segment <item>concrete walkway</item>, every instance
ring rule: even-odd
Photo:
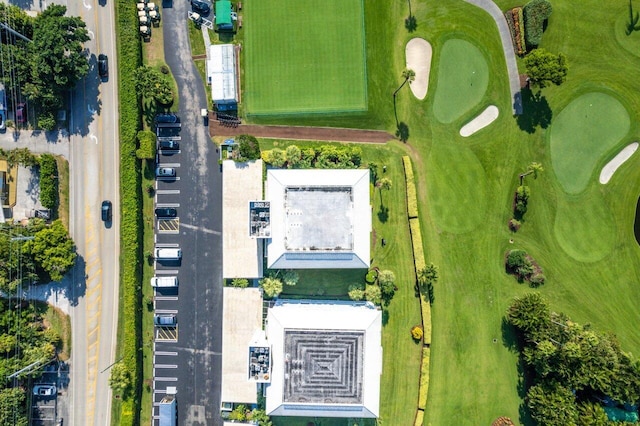
[[[509,28],[503,13],[497,5],[491,0],[465,0],[466,2],[481,8],[491,15],[497,25],[501,39],[506,62],[510,86],[513,115],[522,115],[522,103],[520,89],[519,73],[518,71],[515,53]]]
[[[17,132],[13,129],[8,128],[5,132],[0,133],[0,148],[7,150],[18,148],[28,148],[33,154],[49,153],[55,155],[60,155],[69,161],[69,135],[67,131],[63,129],[62,130],[49,132],[41,131],[21,130]]]

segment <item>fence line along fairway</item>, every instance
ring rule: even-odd
[[[562,110],[552,125],[550,135],[550,149],[554,172],[565,191],[571,194],[577,194],[584,190],[587,186],[594,170],[604,155],[615,147],[627,133],[630,127],[630,120],[628,112],[618,100],[607,94],[599,92],[591,92],[583,95],[574,100]]]
[[[309,0],[272,0],[251,2],[245,6],[245,43],[243,47],[246,73],[244,89],[244,97],[249,115],[271,115],[365,111],[367,107],[366,63],[363,0],[326,0],[320,3]]]
[[[487,61],[479,49],[467,41],[459,39],[450,39],[445,42],[439,59],[438,78],[433,110],[437,120],[446,124],[451,123],[476,106],[482,99],[488,86],[489,75]]]

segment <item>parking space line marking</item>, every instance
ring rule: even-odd
[[[176,194],[180,194],[180,190],[172,189],[160,189],[156,191],[157,196],[158,195],[165,195]]]
[[[161,207],[176,208],[180,207],[180,203],[162,203],[156,202],[156,207],[161,208]]]
[[[156,180],[159,181],[179,181],[180,179],[180,177],[179,176],[176,176],[172,177],[156,177]]]
[[[155,312],[159,314],[176,314],[179,312],[176,310],[156,310]]]
[[[180,163],[168,163],[170,162],[164,163],[164,162],[159,166],[162,167],[168,167],[175,168],[180,167]]]
[[[179,246],[180,245],[176,243],[174,244],[170,244],[166,243],[168,244],[158,244],[157,247],[160,248],[178,248]]]
[[[159,351],[158,351],[154,354],[157,356],[161,355],[166,356],[177,356],[178,352]]]
[[[162,381],[177,382],[178,380],[177,378],[173,377],[157,377],[156,376],[155,381]]]
[[[157,270],[155,271],[156,275],[170,274],[170,275],[174,274],[178,274],[179,270],[173,270],[165,269],[167,270],[162,269],[164,270]]]
[[[178,297],[176,296],[156,296],[155,299],[159,301],[174,301],[178,300]]]
[[[167,364],[156,364],[154,367],[158,369],[177,369],[178,367],[177,365]]]

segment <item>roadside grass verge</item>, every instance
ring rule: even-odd
[[[414,291],[415,277],[407,213],[404,171],[401,156],[406,153],[401,143],[393,142],[388,144],[357,144],[362,150],[363,165],[372,162],[378,164],[378,176],[389,178],[393,184],[390,190],[371,189],[372,223],[373,227],[371,251],[372,257],[371,266],[392,270],[395,274],[397,290],[389,305],[383,308],[383,367],[380,390],[380,416],[383,422],[392,424],[405,425],[413,424],[418,397],[421,357],[421,346],[413,341],[410,331],[412,326],[421,322],[420,303]],[[304,271],[310,276],[309,282],[319,285],[328,284],[334,292],[340,284],[344,292],[352,281],[364,282],[363,270],[329,271],[326,276],[323,271]],[[282,149],[291,144],[303,147],[325,145],[329,142],[309,142],[260,139],[261,150],[271,149],[275,146]],[[301,425],[298,419],[274,418],[274,425]],[[286,292],[303,290],[305,274],[301,273],[298,286],[285,288]],[[322,418],[321,424],[343,424],[330,419]],[[380,243],[384,237],[385,247]],[[335,273],[335,284],[331,284]],[[317,289],[311,288],[311,295]]]
[[[197,28],[195,24],[191,20],[187,20],[188,33],[192,57],[199,55],[206,55],[206,50],[202,30]],[[208,79],[206,73],[206,58],[204,59],[193,59],[194,64],[202,80],[207,98],[207,105],[209,109],[212,105],[212,97],[210,88],[208,84]],[[214,43],[213,33],[209,31],[211,42]]]
[[[60,156],[55,156],[57,165],[58,175],[58,209],[57,216],[63,223],[66,229],[69,229],[69,165],[67,160]]]
[[[57,353],[59,361],[66,361],[69,359],[71,352],[72,333],[71,326],[70,317],[61,310],[45,302],[32,301],[38,306],[38,310],[44,311],[43,318],[45,322],[45,326],[49,327],[57,333],[61,340],[57,348]]]

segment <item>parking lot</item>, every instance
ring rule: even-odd
[[[178,408],[178,424],[203,425],[217,424],[219,413],[218,407],[220,359],[221,311],[221,232],[221,207],[216,198],[220,197],[221,177],[213,154],[206,168],[216,173],[202,173],[203,168],[194,167],[200,157],[199,135],[207,130],[201,121],[186,122],[181,115],[175,122],[159,123],[158,128],[158,152],[156,161],[154,269],[158,287],[154,290],[154,320],[156,324],[154,331],[154,424],[158,423],[158,403],[168,392],[168,388],[176,387]],[[209,140],[204,139],[211,149],[216,149]]]

